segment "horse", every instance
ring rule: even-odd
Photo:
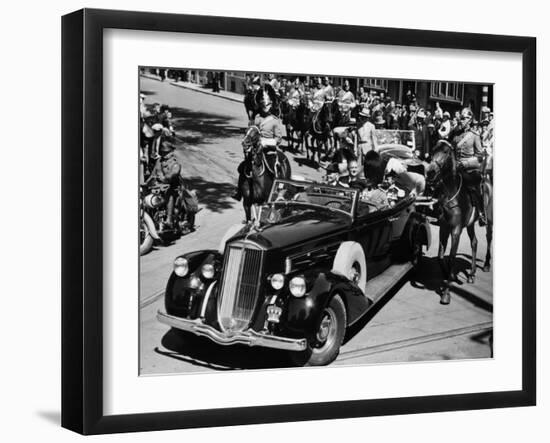
[[[243,198],[243,206],[245,213],[247,222],[257,218],[257,207],[267,201],[275,178],[289,179],[291,175],[291,169],[290,164],[285,154],[279,150],[264,152],[260,142],[260,129],[256,126],[251,126],[247,131],[243,141],[243,148],[245,156],[243,171],[245,179],[240,182],[240,188]]]
[[[320,109],[316,112],[310,113],[310,123],[308,120],[308,133],[312,139],[310,150],[306,142],[306,156],[309,161],[309,152],[311,149],[312,155],[311,161],[315,163],[315,154],[316,154],[320,163],[320,154],[321,146],[324,146],[324,153],[326,157],[328,154],[328,142],[331,136],[334,123],[334,116],[339,104],[334,100],[330,100],[324,102]]]
[[[472,197],[465,184],[465,179],[462,173],[457,172],[457,164],[451,144],[444,140],[440,140],[434,148],[431,162],[426,171],[427,184],[433,189],[438,198],[441,211],[440,222],[438,257],[444,278],[443,285],[441,289],[441,304],[450,304],[450,283],[457,280],[454,267],[460,237],[464,228],[466,228],[470,241],[472,252],[470,271],[466,274],[468,283],[474,283],[477,266],[476,262],[477,246],[477,239],[475,233],[475,222],[479,219],[479,214],[472,202]],[[487,240],[487,252],[483,271],[490,271],[492,232],[492,187],[486,178],[482,178],[487,224],[486,236]],[[444,256],[447,246],[449,236],[451,236],[451,247],[447,269],[445,265]]]
[[[309,124],[308,115],[309,111],[307,107],[305,98],[303,96],[297,106],[291,106],[287,100],[281,102],[282,121],[285,126],[288,143],[288,147],[290,150],[294,150],[294,138],[296,133],[298,133],[298,148],[300,152],[303,152],[304,144],[307,144],[307,129]]]
[[[256,101],[256,96],[255,92],[251,89],[247,89],[244,98],[244,103],[245,109],[249,123],[249,125],[253,123],[255,117],[259,110],[259,107]]]

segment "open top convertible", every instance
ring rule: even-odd
[[[219,248],[190,252],[177,257],[165,291],[165,311],[158,311],[158,321],[180,330],[206,337],[221,345],[241,344],[290,350],[294,361],[309,365],[327,365],[337,357],[347,328],[357,322],[375,303],[407,274],[430,241],[429,224],[415,210],[415,196],[403,196],[392,201],[384,209],[372,204],[359,190],[292,180],[276,180],[267,203],[261,207],[258,222],[231,227],[221,241]]]

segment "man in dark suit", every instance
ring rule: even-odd
[[[420,109],[416,115],[416,117],[413,121],[409,126],[409,129],[413,130],[415,135],[416,154],[420,159],[424,160],[429,160],[430,156],[431,149],[430,136],[428,128],[425,122],[426,115],[424,110]]]

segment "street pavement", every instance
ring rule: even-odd
[[[185,341],[156,320],[156,313],[163,305],[162,294],[175,257],[187,251],[216,247],[229,226],[242,222],[244,215],[242,204],[231,198],[237,179],[236,169],[242,158],[241,142],[248,123],[243,104],[142,76],[139,89],[147,96],[145,103],[151,104],[156,102],[170,106],[176,132],[176,146],[188,187],[196,190],[202,210],[197,214],[196,231],[183,237],[170,246],[157,248],[140,259],[140,374],[158,374],[251,368],[281,367],[289,364],[286,354],[272,350],[237,346],[221,347],[201,338]],[[469,241],[465,233],[461,238],[457,262],[460,283],[453,285],[451,305],[440,305],[437,290],[441,283],[441,274],[436,257],[438,228],[432,225],[432,244],[412,277],[400,282],[375,310],[349,331],[339,357],[333,365],[345,365],[471,358],[489,358],[492,354],[492,272],[481,272],[486,248],[485,229],[476,227],[478,242],[478,272],[475,284],[466,283],[464,272],[468,267],[470,252]],[[323,172],[310,167],[304,160],[304,155],[287,152],[293,173],[309,180],[320,180]]]

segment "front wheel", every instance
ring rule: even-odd
[[[338,355],[345,336],[346,326],[346,311],[344,303],[339,295],[335,295],[323,311],[314,337],[308,345],[308,349],[300,353],[292,352],[292,361],[299,366],[323,366],[332,363]]]
[[[154,240],[144,220],[142,218],[140,225],[140,245],[139,250],[140,256],[148,253],[152,249]]]

